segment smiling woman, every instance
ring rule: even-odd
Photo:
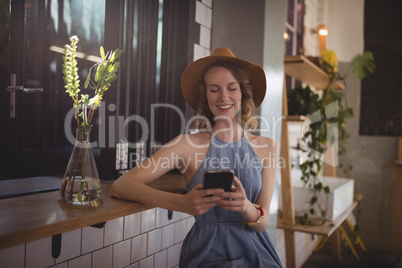
[[[179,267],[281,267],[280,261],[266,231],[270,206],[275,182],[276,166],[267,166],[267,158],[278,151],[275,141],[266,137],[256,136],[248,132],[248,122],[255,107],[261,104],[266,92],[265,74],[260,66],[235,57],[228,48],[217,48],[212,55],[198,60],[188,66],[182,76],[182,91],[187,103],[199,112],[194,116],[200,118],[207,129],[194,134],[178,136],[145,161],[146,165],[139,165],[115,181],[111,188],[110,194],[118,198],[131,200],[171,210],[179,211],[195,216],[195,223],[183,243]],[[153,189],[147,185],[163,174],[174,168],[180,169],[186,181],[188,192],[184,195],[171,194]],[[233,170],[233,184],[230,192],[219,188],[202,188],[207,174],[217,170]],[[172,159],[182,159],[186,166],[171,160],[164,166],[155,164],[170,157]],[[245,110],[242,106],[249,106],[250,110]],[[203,101],[199,104],[200,95]]]

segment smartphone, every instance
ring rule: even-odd
[[[234,171],[232,170],[206,170],[204,173],[204,177],[203,188],[206,189],[211,189],[220,188],[224,189],[225,192],[230,192],[233,181]]]

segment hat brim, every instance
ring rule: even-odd
[[[221,56],[208,56],[195,61],[186,68],[183,73],[181,79],[181,86],[183,95],[187,103],[195,110],[196,110],[199,104],[200,98],[199,83],[200,83],[205,69],[215,62],[222,61],[233,63],[246,71],[250,83],[252,87],[252,94],[255,107],[260,106],[266,94],[266,80],[265,73],[261,66],[235,57]]]

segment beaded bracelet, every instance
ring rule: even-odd
[[[260,223],[263,218],[264,214],[264,212],[261,206],[257,204],[253,204],[255,208],[259,210],[260,212],[260,214],[256,221],[251,222],[243,221],[248,225],[256,225],[260,224]]]

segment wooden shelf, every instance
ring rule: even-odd
[[[358,203],[357,201],[354,201],[352,205],[343,213],[337,218],[333,221],[329,221],[323,225],[317,226],[299,225],[301,224],[289,225],[283,224],[283,220],[279,218],[278,217],[277,227],[281,229],[294,231],[313,234],[317,234],[317,235],[329,237],[333,233],[334,233],[337,228],[343,223],[350,213],[354,212],[353,211],[356,207]]]
[[[317,89],[325,89],[330,81],[329,76],[320,68],[313,63],[303,55],[297,55],[295,56],[285,56],[284,61],[284,70],[286,74],[292,77]],[[338,89],[345,89],[344,85],[338,82],[334,82],[333,88]]]

